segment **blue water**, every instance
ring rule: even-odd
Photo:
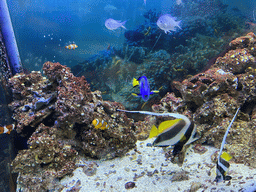
[[[8,3],[17,40],[20,53],[24,64],[28,64],[27,67],[32,68],[32,62],[36,62],[36,57],[41,58],[42,61],[39,65],[41,66],[44,60],[57,61],[63,64],[71,65],[82,61],[86,58],[100,51],[105,49],[110,45],[117,47],[121,47],[124,40],[123,34],[125,30],[120,30],[113,32],[105,28],[104,23],[107,18],[111,17],[122,20],[128,20],[127,24],[127,28],[131,29],[137,24],[143,21],[143,18],[139,16],[146,10],[143,5],[143,1],[102,1],[97,0],[83,1],[76,1],[68,0],[60,1],[52,0],[47,1],[43,0],[31,1],[17,1],[9,0]],[[75,51],[67,50],[63,47],[73,41],[80,47]],[[114,6],[118,9],[112,13],[104,11],[104,7],[109,4]],[[149,8],[158,4],[152,2],[147,4]],[[35,68],[41,68],[36,66],[35,66]]]
[[[22,61],[26,68],[33,70],[40,70],[44,61],[53,61],[70,66],[75,65],[80,62],[82,62],[87,58],[105,49],[110,45],[117,48],[122,47],[125,40],[124,35],[125,30],[121,29],[114,31],[108,30],[104,25],[106,18],[112,18],[123,21],[127,21],[126,26],[127,29],[134,29],[139,25],[144,23],[145,19],[143,15],[147,10],[154,9],[163,14],[170,13],[172,7],[176,4],[176,0],[146,0],[146,6],[142,0],[79,0],[75,1],[71,0],[7,0],[15,32]],[[234,7],[239,9],[245,17],[252,20],[253,14],[253,10],[256,9],[256,2],[251,0],[243,1],[224,0],[223,3],[228,5],[230,8]],[[67,50],[63,47],[73,41],[78,45],[78,49],[74,51]],[[115,6],[116,10],[112,11],[104,10],[107,5]]]
[[[10,13],[23,66],[26,70],[41,70],[45,61],[59,62],[74,69],[74,75],[84,75],[91,84],[92,90],[100,90],[104,92],[103,99],[113,100],[122,103],[128,109],[138,108],[140,103],[145,109],[150,110],[151,104],[157,101],[148,102],[148,106],[144,106],[141,100],[131,98],[131,82],[133,77],[137,78],[141,75],[146,75],[153,90],[161,89],[160,93],[153,96],[159,100],[171,90],[170,83],[174,78],[180,80],[190,74],[196,74],[207,65],[210,59],[216,56],[223,50],[223,46],[234,38],[245,34],[250,31],[255,29],[251,24],[256,24],[256,0],[183,0],[179,6],[176,0],[146,0],[146,5],[143,0],[7,0]],[[199,52],[205,49],[204,42],[192,42],[193,37],[195,41],[211,38],[216,42],[223,40],[223,45],[211,52],[207,58],[201,62],[194,65],[198,68],[189,67],[185,57],[188,52]],[[181,21],[181,29],[167,34],[156,26],[156,21],[160,15],[169,14]],[[106,28],[104,22],[109,18],[126,22],[126,29],[120,28],[112,31]],[[134,57],[132,46],[146,50],[148,55],[156,53],[151,59]],[[0,146],[1,152],[10,148],[6,143],[10,142],[6,135],[1,135],[1,140],[5,139],[7,142]],[[14,144],[24,149],[26,141],[16,137]],[[74,50],[69,50],[64,47],[74,42],[79,47]],[[4,163],[11,159],[11,154],[0,154]],[[150,61],[166,60],[169,62],[162,62],[160,66],[151,65]],[[119,69],[118,59],[130,66]],[[127,44],[131,47],[127,59],[124,53]],[[155,18],[146,18],[149,13],[156,14]],[[179,57],[184,60],[184,66],[178,64],[183,62],[175,59]],[[13,123],[5,120],[1,121],[2,125]],[[6,103],[5,99],[1,96],[0,104]],[[172,74],[173,68],[182,72]],[[2,108],[1,113],[8,110]],[[180,73],[183,77],[176,77]],[[145,35],[148,30],[150,35]],[[0,182],[0,186],[5,183]]]

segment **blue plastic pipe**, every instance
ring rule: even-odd
[[[16,41],[14,33],[10,16],[6,1],[7,0],[0,0],[0,31],[2,34],[4,44],[5,44],[7,55],[12,73],[14,75],[23,71],[20,58]]]

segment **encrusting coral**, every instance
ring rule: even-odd
[[[71,174],[75,167],[74,161],[78,155],[100,159],[110,159],[125,154],[129,149],[134,148],[137,139],[146,139],[153,124],[158,123],[158,118],[151,116],[146,116],[144,120],[136,122],[127,117],[125,113],[117,112],[117,109],[124,109],[123,105],[117,102],[103,101],[100,91],[91,92],[90,88],[84,77],[76,77],[71,73],[69,68],[57,63],[45,62],[43,70],[47,77],[43,77],[40,72],[33,72],[27,75],[23,74],[17,74],[9,80],[13,93],[14,101],[9,105],[14,112],[13,118],[17,121],[17,132],[30,137],[28,143],[30,148],[19,152],[12,165],[14,173],[19,171],[18,184],[25,187],[32,186],[39,190],[59,188],[57,180],[67,174]],[[193,120],[201,137],[196,143],[209,144],[219,148],[225,131],[239,106],[241,109],[230,131],[226,141],[225,150],[232,155],[235,162],[242,163],[255,167],[255,139],[256,134],[255,127],[256,112],[255,101],[256,50],[256,36],[250,32],[246,36],[238,38],[232,41],[229,48],[224,56],[217,59],[215,63],[206,71],[193,76],[180,82],[176,81],[172,82],[174,93],[168,93],[161,99],[159,103],[152,106],[153,112],[175,112],[183,114]],[[92,124],[93,120],[107,123],[107,128],[101,129]],[[166,157],[170,156],[171,152],[167,151]]]
[[[48,189],[46,184],[50,181],[43,179],[51,175],[51,182],[55,182],[55,178],[61,178],[67,174],[71,174],[73,170],[76,166],[74,160],[78,154],[99,159],[110,159],[124,154],[130,149],[135,147],[136,139],[133,128],[133,120],[127,118],[125,114],[116,112],[116,108],[125,109],[120,103],[107,101],[103,101],[101,95],[100,91],[91,92],[89,86],[84,77],[76,77],[71,73],[69,68],[57,63],[46,62],[43,67],[44,74],[48,77],[43,77],[40,72],[33,72],[30,74],[18,74],[11,78],[9,81],[13,93],[14,101],[9,104],[14,113],[13,117],[17,122],[17,132],[30,137],[28,143],[30,149],[20,151],[12,164],[14,172],[19,172],[18,183],[23,186],[34,186],[38,191]],[[110,127],[105,130],[97,129],[90,123],[95,119],[105,120]],[[43,181],[39,183],[29,179],[35,176]],[[51,183],[54,188],[56,183]]]
[[[175,93],[168,93],[165,97],[161,99],[160,104],[156,104],[152,106],[153,111],[164,112],[164,111],[173,112],[177,112],[185,114],[192,118],[197,127],[197,130],[201,137],[197,142],[200,143],[213,145],[219,149],[224,133],[235,113],[237,108],[241,108],[236,121],[234,122],[227,138],[225,147],[228,153],[233,154],[233,160],[237,163],[243,163],[251,166],[256,167],[255,160],[256,151],[254,146],[255,130],[255,114],[256,108],[255,103],[256,59],[255,61],[256,36],[252,33],[248,33],[247,35],[233,40],[230,44],[230,49],[223,57],[219,57],[211,68],[204,72],[193,76],[180,82],[176,81],[173,82]]]

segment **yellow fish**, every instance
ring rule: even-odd
[[[149,33],[151,29],[151,27],[149,27],[147,31],[144,35],[147,36]]]
[[[72,44],[71,44],[67,46],[64,47],[67,49],[73,49],[73,50],[77,48],[78,46],[74,43]]]
[[[7,133],[5,134],[10,134],[10,132],[14,129],[15,125],[13,124],[9,125],[6,125],[2,127],[0,125],[0,134]]]
[[[96,118],[96,119],[93,120],[92,123],[95,128],[98,129],[104,130],[109,128],[109,126],[106,121],[102,120]]]

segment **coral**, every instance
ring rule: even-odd
[[[68,121],[70,126],[75,123],[90,123],[93,119],[89,118],[92,114],[94,109],[94,104],[90,103],[92,99],[92,96],[89,85],[86,80],[84,76],[80,77],[76,77],[70,72],[70,68],[65,67],[58,63],[54,65],[50,62],[46,62],[43,68],[44,72],[51,81],[60,83],[57,89],[57,100],[55,103],[55,111],[60,114],[57,119],[60,124],[66,124]]]
[[[144,119],[144,121],[139,121],[134,124],[136,132],[136,136],[138,139],[139,140],[143,140],[148,138],[150,130],[155,123],[156,123],[156,117],[152,116],[146,116]]]
[[[233,156],[233,160],[237,163],[243,163],[255,167],[255,157],[256,151],[254,147],[255,128],[255,97],[255,79],[256,72],[254,44],[255,35],[250,33],[245,36],[235,39],[230,44],[231,48],[223,57],[219,57],[210,69],[202,73],[200,73],[182,81],[183,82],[174,81],[173,85],[176,91],[175,94],[168,94],[160,100],[160,104],[152,106],[154,111],[167,111],[183,113],[187,113],[189,117],[193,120],[201,137],[196,143],[211,144],[218,148],[220,147],[224,133],[239,106],[241,109],[230,131],[226,140],[225,150]]]
[[[53,90],[51,90],[53,86],[50,81],[46,78],[42,76],[40,72],[33,71],[28,75],[21,73],[22,74],[17,74],[9,80],[9,84],[12,90],[14,100],[9,106],[14,112],[13,119],[17,121],[16,129],[18,133],[22,132],[25,133],[28,129],[28,127],[34,127],[36,126],[45,119],[53,112],[54,108],[54,103],[56,100],[56,92]],[[24,132],[23,129],[25,128],[27,128]]]
[[[236,76],[229,72],[226,72],[221,69],[217,68],[212,68],[203,73],[200,73],[188,79],[186,79],[182,82],[174,81],[173,84],[177,90],[179,90],[180,94],[181,94],[183,99],[188,103],[190,103],[191,107],[196,107],[200,106],[205,102],[211,100],[211,99],[219,94],[223,93],[228,92],[232,95],[238,94],[236,90],[238,86],[238,80]]]
[[[76,77],[71,73],[69,68],[58,63],[46,62],[43,67],[44,74],[48,77],[43,77],[40,72],[33,72],[30,74],[19,74],[10,79],[9,83],[13,93],[14,101],[8,105],[13,111],[13,117],[17,122],[16,130],[23,135],[30,137],[28,143],[31,148],[19,152],[13,163],[13,171],[19,173],[19,177],[18,182],[21,187],[26,188],[33,185],[38,191],[47,190],[57,187],[57,179],[71,173],[75,167],[74,160],[77,154],[99,159],[109,159],[124,155],[130,149],[135,147],[136,139],[134,129],[132,129],[134,122],[123,113],[117,112],[116,108],[124,109],[123,105],[117,102],[103,101],[100,90],[92,92],[84,76],[80,77]],[[96,118],[101,119],[107,122],[109,126],[107,130],[96,129],[91,123]],[[39,180],[30,180],[36,176]],[[37,182],[42,179],[44,182]],[[48,187],[47,183],[52,183]]]
[[[157,104],[154,104],[152,107],[153,111],[159,111],[157,112],[163,111],[167,111],[180,112],[184,111],[185,107],[185,103],[183,101],[180,97],[177,97],[173,94],[175,93],[167,93],[160,101],[161,105]]]
[[[50,190],[52,189],[48,185],[52,184],[53,189],[56,188],[57,183],[54,178],[61,178],[67,174],[71,174],[75,167],[74,160],[77,154],[75,150],[71,148],[71,145],[63,143],[63,141],[57,138],[58,130],[54,127],[50,127],[40,124],[36,130],[29,139],[28,144],[30,147],[29,149],[20,151],[15,159],[12,164],[13,172],[19,173],[18,181],[19,185],[25,185],[22,187],[37,189],[37,191]],[[35,176],[37,179],[36,181],[32,180]]]
[[[195,35],[197,36],[186,40],[187,44],[186,45],[182,45],[182,44],[176,47],[175,46],[176,53],[172,54],[171,59],[173,64],[172,68],[177,69],[175,70],[180,69],[180,72],[178,74],[185,76],[185,75],[198,73],[199,72],[204,68],[205,68],[208,61],[216,55],[220,53],[222,47],[224,42],[224,40],[220,38],[206,36],[204,35]],[[176,78],[177,75],[172,78]]]
[[[254,55],[255,57],[255,47],[256,35],[253,33],[251,32],[249,33],[245,36],[239,37],[231,41],[229,45],[230,45],[231,49],[235,50],[236,49],[241,49],[246,48],[249,52],[249,53]]]
[[[121,156],[127,152],[131,148],[135,147],[136,138],[134,135],[134,131],[130,128],[133,126],[133,122],[126,117],[126,115],[116,111],[117,108],[122,109],[123,107],[122,105],[116,102],[104,101],[101,100],[102,104],[97,106],[93,115],[94,118],[102,119],[108,123],[109,128],[105,130],[96,129],[90,124],[91,129],[85,128],[87,129],[82,129],[78,139],[81,140],[81,147],[84,153],[94,158],[103,159],[111,159],[118,156]],[[107,111],[109,115],[106,114]]]
[[[251,55],[247,48],[239,49],[239,48],[235,50],[230,50],[224,57],[220,58],[219,57],[213,67],[217,67],[222,69],[227,72],[231,72],[235,74],[239,73],[243,73],[245,70],[245,69],[254,65],[255,65],[256,61],[253,55]]]

